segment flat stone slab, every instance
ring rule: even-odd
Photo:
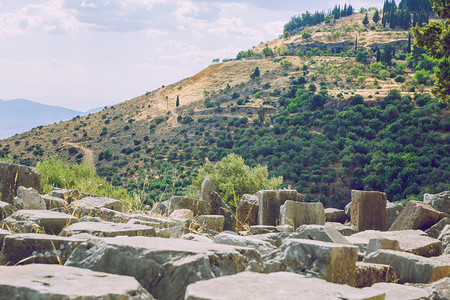
[[[357,233],[351,236],[346,237],[349,242],[360,247],[361,252],[365,253],[370,240],[376,238],[382,239],[397,240],[399,243],[400,250],[406,252],[427,257],[438,256],[443,253],[442,242],[436,239],[429,237],[421,230],[411,230],[391,231],[385,232],[370,230]]]
[[[325,224],[326,226],[330,226],[334,228],[338,231],[343,235],[346,236],[350,236],[358,232],[354,227],[347,225],[342,224],[337,222],[326,222]]]
[[[266,241],[260,239],[254,238],[251,236],[241,236],[233,233],[227,232],[222,232],[214,237],[214,243],[228,245],[246,247],[252,248],[262,253],[268,253],[276,248],[270,243]]]
[[[46,300],[57,299],[137,299],[154,299],[133,277],[116,275],[99,272],[95,272],[90,270],[66,266],[37,264],[22,266],[0,266],[0,274],[8,274],[0,277],[0,294],[2,298],[11,300],[34,299]]]
[[[376,283],[371,287],[381,292],[385,293],[385,300],[397,300],[401,299],[405,300],[422,299],[429,299],[431,293],[425,289],[412,286],[408,286],[394,283],[385,283],[379,282],[381,283]]]
[[[48,210],[56,208],[65,207],[68,205],[68,202],[60,198],[49,195],[51,194],[41,195],[42,198],[45,202]]]
[[[143,215],[137,214],[133,214],[135,215],[131,215],[131,220],[130,218],[129,222],[137,223],[136,219],[137,220],[141,221],[148,222],[149,223],[141,223],[143,224],[147,224],[154,227],[159,228],[167,228],[184,224],[186,222],[175,221],[175,220],[164,217],[158,217]]]
[[[258,264],[261,265],[261,258],[255,250],[239,247],[178,239],[168,239],[153,237],[116,237],[112,238],[93,239],[81,244],[71,255],[66,265],[80,267],[109,273],[133,276],[140,282],[145,289],[158,299],[183,299],[186,286],[191,283],[220,276],[232,275],[241,272],[250,267],[255,268]]]
[[[296,233],[292,234],[292,238],[307,239],[316,240],[333,243],[350,245],[349,241],[338,231],[333,227],[329,226],[315,225],[303,225],[297,228]]]
[[[103,197],[85,197],[85,198],[75,201],[71,202],[72,206],[81,208],[86,210],[95,209],[105,208],[121,212],[123,211],[123,203],[119,200]]]
[[[0,264],[5,264],[14,265],[21,261],[23,264],[36,263],[42,263],[53,264],[64,263],[73,250],[88,238],[73,237],[69,238],[52,235],[29,233],[24,234],[13,234],[4,236],[3,245],[0,254],[1,262]]]
[[[450,255],[443,255],[441,256],[428,258],[404,252],[391,250],[377,250],[367,256],[364,260],[364,262],[384,264],[392,266],[399,277],[399,283],[411,282],[412,283],[430,283],[441,279],[450,276]]]
[[[69,236],[82,233],[87,233],[95,236],[104,237],[127,236],[155,236],[156,232],[155,228],[146,225],[130,224],[107,222],[78,222],[80,223],[73,224],[65,228],[61,233],[62,236]]]
[[[7,218],[16,221],[20,223],[25,222],[29,224],[32,223],[36,224],[41,227],[44,232],[48,234],[53,234],[58,235],[63,228],[71,224],[79,222],[79,219],[71,215],[53,211],[41,210],[19,210]],[[9,224],[10,227],[14,225]]]
[[[305,299],[312,300],[335,299],[351,299],[384,300],[384,293],[371,288],[359,289],[344,285],[330,283],[324,280],[313,278],[307,278],[303,275],[285,272],[281,272],[266,274],[247,272],[243,272],[236,275],[221,277],[194,283],[188,286],[184,299],[189,300],[215,300],[238,299],[257,299],[261,300],[284,299]]]

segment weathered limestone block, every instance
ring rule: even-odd
[[[20,262],[23,264],[36,263],[42,263],[53,264],[64,263],[73,250],[87,238],[71,237],[62,237],[53,235],[29,233],[24,234],[17,234],[5,235],[0,257],[2,260],[0,264],[14,265]]]
[[[50,192],[50,196],[51,196],[62,199],[68,203],[70,204],[71,203],[78,200],[82,199],[84,195],[77,190],[78,189],[73,189],[69,190],[55,187],[53,187]]]
[[[416,229],[425,230],[432,226],[439,221],[440,217],[439,212],[434,209],[431,205],[422,202],[410,200],[406,206],[389,229],[389,231],[396,231],[401,230]]]
[[[385,232],[369,230],[367,231],[358,233],[346,238],[350,243],[359,245],[361,249],[361,252],[365,252],[368,244],[371,239],[379,238],[383,238],[391,240],[396,240],[399,242],[400,250],[406,252],[427,257],[442,255],[442,242],[436,239],[430,238],[422,230],[413,230],[391,231]]]
[[[14,210],[12,205],[6,202],[0,201],[0,221],[5,218],[13,214]]]
[[[285,272],[280,272],[268,274],[255,273],[251,272],[244,272],[234,275],[221,277],[198,282],[188,285],[184,299],[189,300],[212,300],[235,299],[257,299],[261,300],[284,299],[306,299],[311,300],[336,299],[384,300],[384,293],[371,288],[363,289],[362,290],[345,285],[331,283],[317,278],[308,278],[303,275]]]
[[[369,241],[365,255],[367,256],[371,253],[381,249],[393,250],[397,251],[401,251],[399,243],[397,240],[393,240],[384,238],[374,238]]]
[[[122,212],[123,210],[123,203],[119,200],[103,197],[87,197],[71,202],[71,205],[75,207],[81,208],[84,210],[93,210],[97,209],[104,208],[110,209],[115,211]]]
[[[169,200],[164,200],[166,201],[156,202],[154,203],[152,207],[151,212],[154,215],[162,216],[166,216],[170,215],[168,212]]]
[[[335,222],[343,224],[348,220],[347,216],[344,210],[333,208],[326,208],[325,211],[325,222]]]
[[[222,244],[235,246],[239,246],[251,248],[257,250],[261,253],[268,253],[276,248],[271,243],[262,240],[249,237],[240,236],[231,232],[222,232],[214,237],[213,241],[218,244]]]
[[[38,192],[38,191],[33,188],[27,188],[20,186],[17,190],[17,195],[14,199],[14,205],[16,209],[37,210],[46,210],[47,208],[46,204],[44,200]]]
[[[249,227],[248,232],[250,235],[254,235],[261,234],[277,232],[277,230],[276,226],[260,225],[254,225]]]
[[[206,215],[210,214],[211,210],[211,206],[208,202],[201,200],[201,201],[196,199],[182,196],[174,196],[169,199],[168,210],[167,214],[170,215],[174,210],[181,209],[190,209],[194,214],[194,216],[202,215]]]
[[[104,237],[127,236],[155,236],[156,234],[155,228],[143,225],[118,223],[108,222],[80,222],[70,225],[62,230],[61,235],[64,236],[71,236],[77,234],[83,233],[87,233],[95,236]]]
[[[376,283],[383,282],[396,283],[397,276],[394,269],[388,265],[367,263],[365,262],[356,262],[356,282],[355,287],[360,288],[369,287]]]
[[[450,215],[450,191],[446,191],[436,194],[424,194],[423,198],[423,202],[428,204],[430,205],[435,209],[441,212],[443,212]]]
[[[196,217],[194,221],[200,225],[200,228],[204,227],[205,228],[212,230],[215,232],[222,232],[224,228],[224,221],[225,219],[223,215],[203,215]]]
[[[319,275],[321,278],[331,282],[352,285],[355,283],[356,265],[358,254],[358,248],[354,246],[329,243],[319,241],[300,239],[287,239],[281,247],[274,251],[263,257],[266,272],[291,271],[289,272],[300,273],[311,272]]]
[[[140,224],[162,229],[165,228],[169,228],[174,226],[178,226],[183,224],[187,224],[185,221],[181,222],[178,220],[169,219],[165,217],[155,217],[143,215],[135,214],[136,215],[131,215],[132,218],[128,221],[128,223],[135,224]]]
[[[444,249],[444,254],[450,254],[450,224],[449,224],[447,225],[446,225],[438,237],[438,240],[442,241]]]
[[[31,232],[31,228],[40,228],[44,232],[48,234],[53,234],[58,235],[63,228],[71,224],[79,222],[79,219],[71,215],[52,211],[40,210],[18,210],[13,214],[3,221],[12,229],[18,226],[20,229],[15,231],[23,230],[21,232]]]
[[[295,234],[292,234],[292,237],[295,238],[315,240],[332,243],[339,244],[352,245],[348,241],[342,234],[332,227],[328,226],[318,225],[303,225],[298,227]]]
[[[426,290],[430,292],[432,295],[431,299],[436,300],[445,300],[450,299],[450,277],[447,277],[432,283],[426,287]]]
[[[57,299],[122,299],[137,300],[154,298],[133,278],[128,276],[122,276],[92,271],[90,270],[72,267],[55,265],[35,264],[34,265],[18,266],[0,266],[0,273],[9,275],[0,277],[0,294],[2,298],[11,300],[34,299],[46,300]]]
[[[268,225],[275,226],[279,224],[279,216],[280,208],[287,200],[291,200],[297,202],[302,202],[304,197],[295,190],[264,190],[258,192],[258,201],[259,205],[258,218],[258,225]]]
[[[110,209],[106,208],[101,208],[97,210],[96,211],[95,216],[97,216],[103,220],[105,221],[119,223],[127,223],[131,218],[131,216],[127,214]]]
[[[425,229],[425,233],[429,236],[433,238],[438,238],[440,234],[446,225],[450,224],[450,218],[446,218],[448,217],[442,219],[434,225],[426,230]]]
[[[195,241],[200,242],[205,242],[212,243],[213,241],[213,240],[203,235],[196,234],[192,233],[188,233],[180,237],[180,239]]]
[[[258,201],[258,197],[255,195],[244,194],[241,199],[236,210],[236,230],[247,230],[249,226],[256,225],[258,224],[258,214],[259,208]]]
[[[12,164],[0,162],[0,194],[1,198],[0,200],[8,203],[13,204],[14,197],[17,196],[17,190],[19,186],[27,187],[31,187],[35,189],[39,192],[40,190],[40,184],[41,178],[40,174],[38,170],[34,168],[21,165]]]
[[[436,281],[442,278],[450,276],[450,255],[443,255],[441,256],[428,258],[404,252],[391,250],[378,250],[368,255],[364,260],[364,262],[384,264],[392,266],[399,277],[399,283],[411,282],[412,283],[428,283]]]
[[[3,245],[3,241],[5,237],[5,236],[13,234],[10,231],[6,230],[0,228],[0,250],[1,250]]]
[[[385,300],[400,300],[398,299],[406,300],[425,299],[429,299],[432,293],[427,291],[426,289],[417,287],[404,285],[393,283],[386,283],[380,282],[373,285],[372,284],[372,288],[380,291],[381,292],[385,293]],[[434,297],[430,299],[435,299]],[[440,298],[435,298],[438,299]]]
[[[221,276],[232,275],[247,269],[257,269],[261,264],[259,254],[252,249],[178,239],[170,239],[143,237],[117,237],[86,241],[80,245],[71,255],[65,265],[80,267],[109,273],[132,276],[137,279],[146,290],[158,299],[183,299],[187,285],[194,282]]]
[[[315,224],[320,225],[325,225],[325,214],[323,204],[319,202],[315,203],[295,202],[290,200],[286,200],[284,204],[280,208],[280,221],[281,225],[290,225],[297,229],[301,225]]]
[[[49,195],[51,194],[47,194],[41,196],[43,200],[44,200],[48,210],[56,208],[63,208],[68,206],[68,203],[64,200],[60,198]]]
[[[276,226],[276,228],[277,232],[290,233],[291,233],[295,232],[295,228],[293,226],[289,225],[280,225]]]
[[[277,232],[275,233],[269,233],[246,236],[250,239],[255,240],[259,240],[267,242],[271,244],[276,247],[280,247],[285,239],[290,238],[290,233]]]
[[[325,225],[328,226],[332,227],[338,231],[343,235],[346,236],[350,236],[356,233],[357,233],[357,231],[353,226],[345,225],[340,223],[332,222],[326,222]]]
[[[386,210],[386,228],[389,229],[400,214],[403,210],[404,208],[403,204],[399,203],[393,203],[388,201],[387,203]]]
[[[189,209],[176,209],[178,210],[174,210],[170,215],[169,218],[174,219],[188,219],[190,220],[194,218],[194,213]]]
[[[351,195],[351,203],[350,212],[352,225],[359,231],[370,230],[368,229],[377,230],[386,230],[386,205],[387,201],[386,194],[381,192],[352,190]]]

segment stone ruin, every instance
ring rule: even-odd
[[[0,164],[0,180],[3,199],[0,203],[0,299],[256,299],[450,299],[450,232],[448,191],[436,195],[426,194],[423,202],[410,201],[406,207],[388,202],[384,193],[372,191],[352,191],[352,199],[346,210],[324,208],[321,203],[305,203],[301,194],[293,190],[260,191],[254,195],[243,195],[235,214],[214,190],[212,182],[205,178],[199,199],[177,196],[153,206],[151,211],[127,212],[119,200],[82,194],[75,190],[54,189],[47,195],[39,194],[39,176],[35,170],[21,171],[22,166]],[[21,175],[11,176],[11,171],[16,174],[29,174],[30,179]]]

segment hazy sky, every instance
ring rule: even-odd
[[[277,38],[282,32],[283,25],[293,16],[306,11],[327,10],[342,1],[266,0],[233,1],[217,0],[14,0],[0,0],[0,99],[24,98],[52,105],[57,105],[84,111],[95,107],[109,105],[124,101],[193,75],[209,65],[214,58],[235,57],[240,50],[246,50],[263,42]],[[383,0],[360,0],[349,2],[356,8],[382,5]]]

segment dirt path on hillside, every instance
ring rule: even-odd
[[[95,166],[94,157],[94,152],[91,150],[84,147],[79,143],[65,143],[66,145],[71,146],[75,148],[77,148],[83,151],[84,152],[84,156],[83,158],[84,162],[89,164],[93,166]]]

